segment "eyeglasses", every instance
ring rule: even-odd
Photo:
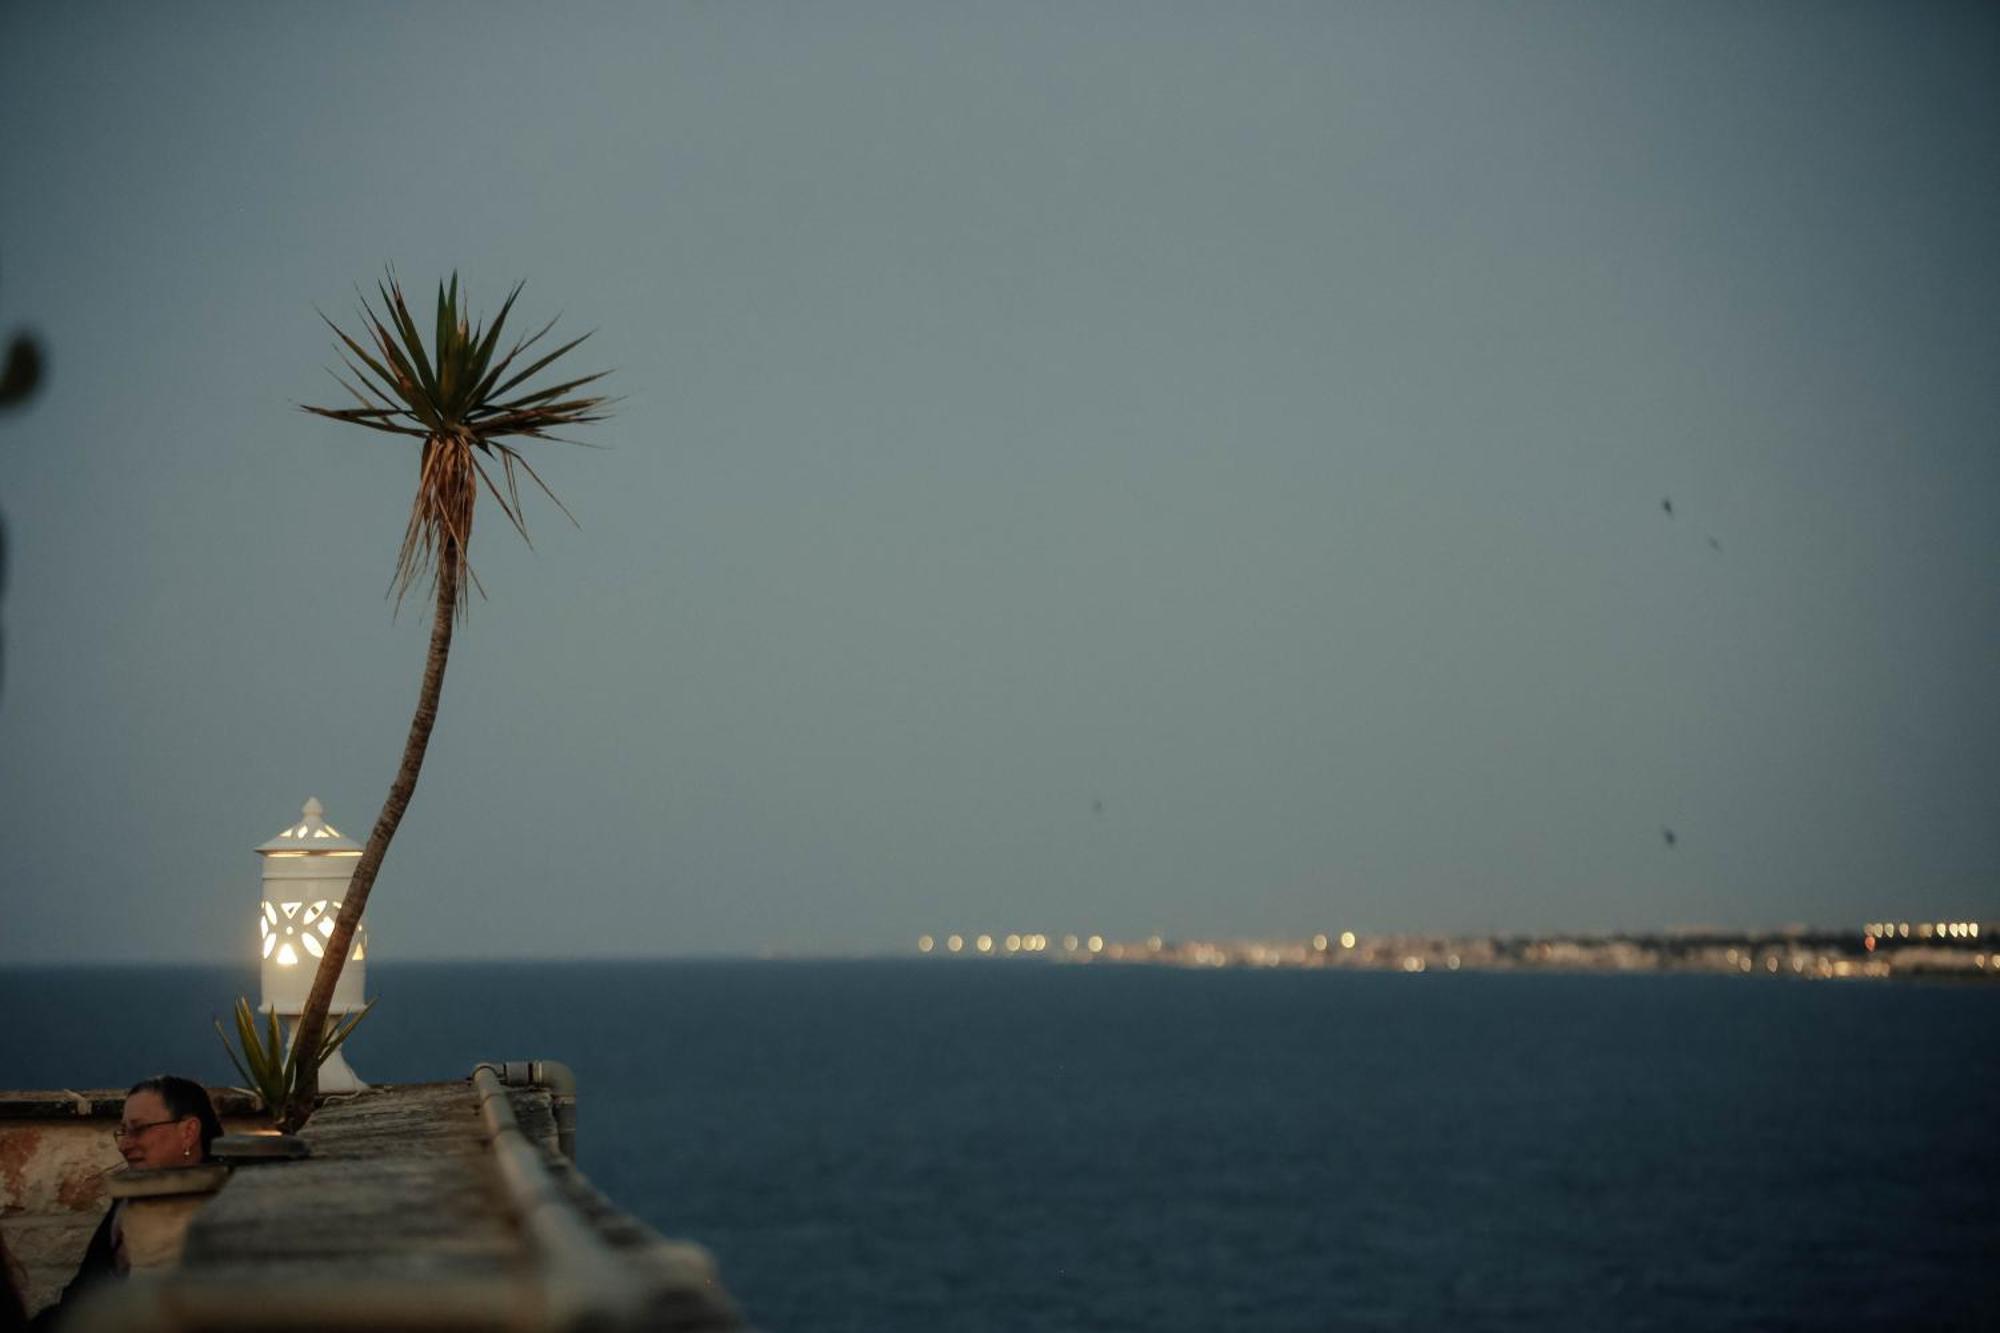
[[[176,1117],[162,1120],[137,1124],[121,1124],[110,1131],[114,1143],[137,1139],[143,1133],[153,1128],[177,1123],[187,1117]]]

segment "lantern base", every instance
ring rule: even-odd
[[[350,1093],[366,1091],[369,1087],[347,1064],[343,1052],[337,1050],[320,1065],[318,1080],[318,1088],[321,1093]]]
[[[318,1091],[323,1094],[341,1094],[367,1091],[369,1087],[347,1063],[343,1050],[336,1050],[321,1063],[318,1076]],[[296,1043],[301,1012],[278,1010],[278,1015],[286,1024],[290,1034],[290,1043]],[[328,1031],[344,1015],[339,1011],[331,1011],[328,1016]]]

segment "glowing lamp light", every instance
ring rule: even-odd
[[[294,1034],[362,848],[325,821],[323,807],[315,797],[306,800],[299,819],[254,850],[263,858],[262,893],[257,915],[258,945],[261,961],[261,1009],[289,1020]],[[334,990],[328,1021],[359,1010],[365,1005],[366,928],[357,924],[348,958]],[[346,1063],[344,1046],[321,1065],[319,1085],[324,1092],[358,1091],[367,1087]]]

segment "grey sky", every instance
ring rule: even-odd
[[[460,639],[428,768],[369,910],[379,957],[902,948],[922,930],[1255,934],[1333,929],[1608,928],[2000,913],[2000,169],[2000,12],[1987,5],[1391,4],[326,8],[7,5],[0,23],[0,331],[32,325],[52,358],[39,402],[0,421],[0,497],[11,540],[0,739],[0,961],[243,955],[262,842],[315,794],[346,833],[364,838],[394,766],[424,651],[424,617],[383,600],[415,471],[409,451],[295,410],[337,398],[328,331],[388,262],[422,292],[455,266],[488,310],[518,277],[528,318],[561,312],[628,400],[586,449],[534,454],[582,528],[536,505],[528,552],[489,509],[473,557],[489,594]]]

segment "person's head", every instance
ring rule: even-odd
[[[223,1131],[205,1088],[192,1080],[164,1074],[136,1083],[129,1091],[124,1104],[122,1121],[114,1132],[118,1148],[129,1166],[159,1168],[190,1166],[207,1159],[211,1142]]]

